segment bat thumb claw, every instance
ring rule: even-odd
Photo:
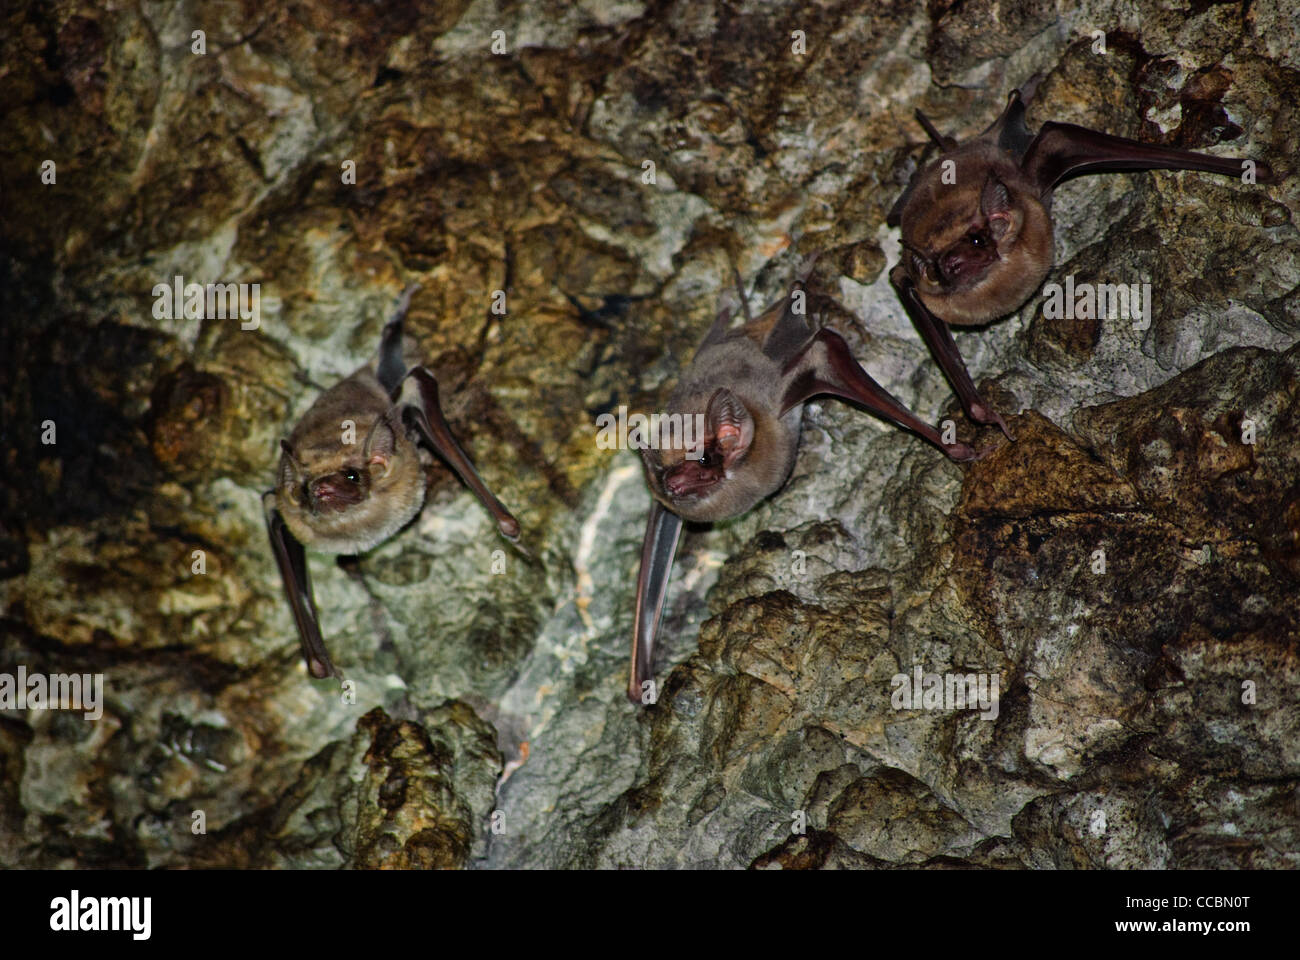
[[[985,426],[996,425],[1010,442],[1015,442],[1015,438],[1010,431],[1003,417],[984,402],[971,403],[968,413],[972,420]]]
[[[1009,441],[1014,443],[1016,439],[1014,435],[1010,431],[1005,422],[1001,416],[995,415],[996,419],[996,423],[1002,432]]]
[[[986,449],[978,452],[968,444],[957,442],[943,446],[943,452],[952,460],[956,462],[972,462],[982,459],[990,451]]]
[[[1000,444],[994,443],[977,450],[968,444],[960,443],[953,443],[943,447],[944,452],[955,462],[976,462],[984,460],[998,448]]]

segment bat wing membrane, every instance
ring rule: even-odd
[[[330,660],[321,631],[304,550],[301,544],[288,529],[275,502],[275,494],[268,491],[263,497],[264,512],[271,545],[298,631],[304,657],[310,674],[318,679],[339,675]]]
[[[934,315],[924,304],[911,277],[899,266],[890,273],[890,282],[909,316],[954,389],[967,415],[980,424],[996,424],[1010,440],[1014,440],[1003,418],[982,398],[974,384],[959,352],[948,325]]]
[[[643,684],[653,678],[653,659],[657,630],[682,524],[682,519],[654,499],[651,506],[646,529],[638,578],[632,652],[631,675],[627,692],[628,698],[635,704],[643,703]]]
[[[1047,122],[1023,155],[1022,170],[1045,197],[1059,183],[1081,175],[1108,172],[1161,169],[1187,169],[1238,177],[1243,173],[1243,160],[1216,156],[1143,143],[1067,123]],[[1266,163],[1256,162],[1255,177],[1257,182],[1272,181],[1271,170]]]
[[[441,410],[437,380],[425,367],[414,367],[405,376],[418,387],[418,398],[405,403],[404,417],[426,445],[445,460],[480,500],[496,521],[500,532],[512,541],[519,537],[520,524],[492,493],[487,487],[453,436]]]
[[[811,331],[806,319],[806,285],[821,254],[819,250],[804,260],[796,276],[794,286],[788,295],[769,309],[777,314],[762,341],[763,354],[782,364],[801,352],[810,341]],[[805,292],[805,311],[797,314],[793,309],[795,293],[801,290]]]
[[[814,396],[829,394],[855,402],[901,427],[916,433],[944,451],[951,459],[962,461],[978,459],[981,455],[964,443],[944,444],[937,430],[917,417],[865,372],[853,356],[847,344],[839,334],[824,327],[814,335],[805,348],[788,362],[783,373],[786,385],[781,407],[781,415]]]
[[[413,297],[420,288],[420,284],[416,283],[408,286],[402,293],[392,316],[385,326],[381,338],[376,369],[376,375],[382,387],[388,394],[391,399],[396,399],[403,381],[408,373],[403,350],[403,330],[404,320]]]

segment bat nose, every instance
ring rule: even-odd
[[[333,477],[326,477],[315,480],[311,485],[310,490],[313,503],[317,508],[338,509],[357,502],[361,499],[358,489],[354,485],[339,481]]]
[[[337,498],[338,490],[337,486],[332,483],[327,479],[319,479],[311,484],[311,495],[314,500],[321,501],[328,501]]]
[[[714,484],[718,478],[714,472],[703,468],[697,461],[685,461],[664,476],[664,486],[668,494],[673,498],[695,495]]]

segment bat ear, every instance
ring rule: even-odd
[[[397,438],[393,423],[394,412],[399,408],[394,407],[377,420],[367,437],[364,449],[364,458],[374,474],[376,466],[380,475],[387,475],[390,461],[395,450]]]
[[[287,440],[281,439],[280,444],[282,455],[279,468],[279,487],[284,488],[296,488],[303,479],[303,471],[301,463],[292,447]]]
[[[710,399],[706,413],[709,434],[714,437],[723,455],[724,465],[729,466],[746,453],[753,439],[754,429],[753,417],[740,399],[726,388],[719,388]]]
[[[1013,218],[1013,206],[1008,188],[995,175],[991,174],[987,178],[981,193],[981,212],[987,220],[991,232],[995,241],[1002,239],[1011,225]]]
[[[648,445],[644,445],[637,448],[639,454],[642,460],[647,482],[651,488],[652,494],[656,492],[663,493],[662,476],[665,467],[659,457],[659,452]]]
[[[937,274],[933,259],[924,251],[904,240],[902,245],[906,253],[906,269],[915,281],[926,280],[933,282]]]
[[[999,214],[1008,214],[1011,209],[1011,202],[1009,193],[1006,187],[994,174],[990,174],[986,180],[981,193],[981,212],[987,217],[993,217]]]

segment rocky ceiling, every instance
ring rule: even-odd
[[[52,2],[12,4],[0,25],[2,392],[0,675],[101,674],[101,717],[70,709],[0,711],[0,866],[315,867],[1296,867],[1300,844],[1300,237],[1296,230],[1300,27],[1290,3],[788,2],[127,2]],[[968,466],[840,401],[810,404],[791,481],[745,517],[684,535],[664,615],[658,704],[637,709],[624,697],[637,565],[649,497],[637,454],[594,442],[599,414],[662,404],[740,270],[755,308],[781,297],[803,256],[815,252],[824,313],[873,375],[923,417],[994,451]],[[917,107],[959,138],[974,135],[1033,77],[1032,124],[1062,119],[1140,139],[1267,160],[1284,181],[1252,187],[1193,172],[1085,177],[1058,190],[1055,280],[1149,282],[1150,320],[1047,320],[1039,295],[1006,320],[956,335],[978,383],[1009,417],[1016,443],[968,422],[888,286],[899,237],[883,220],[923,153]],[[321,390],[368,360],[399,291],[418,280],[407,328],[440,381],[449,421],[487,482],[523,522],[522,552],[504,542],[471,493],[439,465],[420,519],[346,571],[322,555],[309,560],[329,649],[351,686],[308,678],[264,530],[260,496],[274,479],[279,443]],[[190,281],[259,284],[259,322],[159,316],[155,285]],[[995,711],[898,707],[896,678],[915,672],[995,677]]]

